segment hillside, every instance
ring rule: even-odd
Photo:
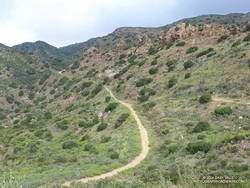
[[[72,58],[66,57],[66,55],[57,48],[42,41],[38,41],[33,43],[30,42],[26,42],[22,44],[16,45],[11,48],[13,48],[30,56],[36,57],[40,59],[45,65],[45,66],[49,67],[49,66],[53,68],[53,69],[60,70],[67,67],[67,66],[73,62]]]
[[[49,187],[56,187],[68,181],[72,182],[71,187],[162,187],[209,187],[201,184],[198,179],[204,176],[227,176],[245,179],[249,178],[250,97],[250,22],[249,14],[209,15],[186,19],[160,28],[141,28],[123,27],[106,36],[61,48],[56,48],[44,42],[26,43],[14,47],[0,46],[1,83],[0,88],[1,95],[0,124],[0,182],[8,182],[0,185],[32,187],[43,185]],[[119,100],[131,104],[147,131],[149,139],[149,152],[145,159],[137,166],[108,179],[73,185],[76,180],[86,177],[97,176],[123,167],[139,155],[142,148],[138,122],[128,108],[115,100],[105,88],[109,88]],[[249,185],[245,184],[232,184],[232,187],[243,187]],[[212,183],[211,187],[224,187]]]

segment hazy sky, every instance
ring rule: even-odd
[[[24,42],[42,40],[56,46],[64,46],[70,44],[87,40],[93,37],[102,36],[107,34],[119,27],[126,26],[134,26],[155,27],[162,26],[182,18],[191,17],[203,14],[225,14],[235,12],[245,13],[250,11],[250,0],[0,0],[0,43],[10,46]]]

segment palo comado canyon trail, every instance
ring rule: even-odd
[[[109,172],[96,176],[83,178],[81,179],[69,181],[66,182],[62,185],[69,186],[70,186],[71,183],[76,182],[80,182],[85,183],[89,181],[104,179],[108,177],[111,177],[117,175],[118,173],[134,167],[141,163],[146,157],[148,153],[149,149],[149,140],[147,132],[140,119],[133,108],[131,104],[125,102],[117,99],[114,95],[111,90],[106,87],[105,88],[109,93],[110,95],[114,100],[128,108],[130,111],[130,112],[135,119],[137,123],[138,128],[140,132],[141,140],[141,148],[142,146],[141,152],[138,156],[129,163],[126,165],[119,168],[113,170]]]

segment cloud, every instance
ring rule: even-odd
[[[240,2],[245,0],[239,0],[233,4],[228,2],[228,0],[206,0],[202,1],[198,0],[114,0],[1,0],[0,13],[0,42],[8,45],[12,45],[27,41],[43,40],[57,46],[61,46],[72,43],[84,41],[92,37],[104,35],[112,31],[118,27],[125,26],[142,26],[149,27],[165,25],[180,18],[211,12],[213,7],[217,11],[223,13],[227,10],[236,10],[235,12],[243,10],[242,7],[249,7]]]
[[[140,14],[148,12],[149,7],[156,8],[163,4],[172,4],[174,0],[165,0],[165,2],[161,0],[150,1],[144,0],[69,0],[8,0],[10,1],[3,0],[2,8],[0,8],[1,15],[0,16],[0,42],[5,44],[12,45],[22,42],[27,41],[44,40],[52,43],[58,46],[68,43],[85,40],[91,37],[105,34],[108,30],[110,33],[110,27],[113,29],[124,24],[137,23],[143,19],[149,19],[147,14],[140,18]],[[2,12],[2,9],[9,11]]]

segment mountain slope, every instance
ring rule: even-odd
[[[22,53],[15,49],[1,47],[1,57],[8,58],[10,63],[2,63],[5,79],[9,82],[13,79],[25,88],[23,99],[25,105],[6,105],[6,109],[0,111],[0,122],[1,126],[0,137],[0,176],[2,180],[12,172],[18,185],[26,187],[35,187],[46,184],[49,188],[67,181],[104,174],[127,164],[141,152],[141,140],[135,121],[126,108],[119,104],[103,89],[106,85],[118,98],[131,104],[137,113],[148,132],[150,144],[149,154],[141,164],[110,179],[78,185],[84,187],[132,187],[160,187],[164,185],[184,187],[204,187],[199,182],[200,176],[223,176],[249,178],[249,120],[250,108],[248,104],[250,100],[250,44],[249,21],[246,13],[223,16],[223,21],[234,19],[227,24],[217,21],[207,22],[206,16],[191,19],[191,24],[181,21],[167,28],[120,28],[107,36],[98,38],[63,50],[67,57],[59,55],[63,60],[70,58],[72,64],[57,71],[50,68],[42,69],[48,55],[52,54],[50,47],[44,49],[45,53],[39,48],[32,48],[37,53],[28,55],[28,50]],[[18,69],[22,70],[21,66],[34,68],[36,78],[26,77],[33,80],[30,87],[25,87],[26,83],[18,82],[20,78],[11,73],[17,71],[14,65],[18,63]],[[40,73],[50,71],[51,75],[40,83]],[[14,94],[19,91],[2,89],[5,94]],[[247,101],[242,103],[230,103],[226,101]],[[36,63],[29,65],[27,57]],[[12,65],[10,71],[6,68],[8,64]],[[7,87],[8,83],[3,83],[1,88]],[[18,58],[24,59],[19,63]]]
[[[38,41],[33,43],[29,42],[13,46],[12,48],[16,49],[21,52],[23,52],[31,56],[35,56],[40,58],[43,63],[47,66],[50,66],[58,70],[62,69],[66,67],[70,64],[72,63],[70,58],[68,58],[57,48],[46,43],[42,41]]]

